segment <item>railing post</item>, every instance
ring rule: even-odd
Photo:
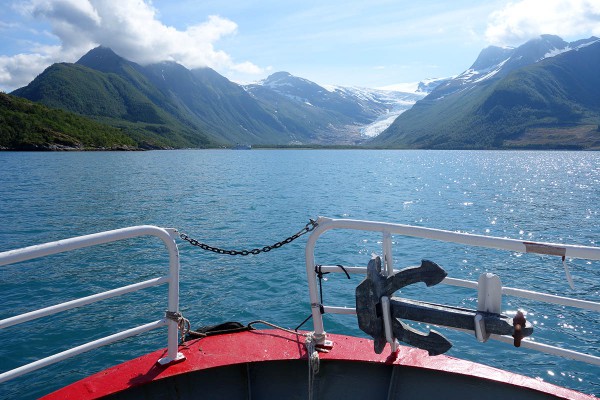
[[[305,249],[306,268],[309,291],[309,295],[311,306],[311,312],[313,321],[314,337],[317,345],[324,345],[326,340],[326,333],[324,329],[323,320],[321,310],[323,305],[320,302],[316,278],[314,250],[317,239],[323,232],[327,230],[324,223],[330,219],[320,217],[317,221],[317,227],[313,230],[308,239]]]
[[[179,276],[180,264],[179,253],[175,237],[177,237],[177,231],[174,229],[165,229],[169,234],[170,240],[163,239],[169,251],[169,270],[168,303],[168,311],[171,313],[179,313]],[[168,341],[167,356],[158,360],[159,364],[164,365],[185,359],[184,355],[178,352],[179,336],[178,322],[173,319],[167,319],[168,333]]]
[[[383,250],[385,270],[386,276],[389,276],[393,274],[393,266],[392,243],[392,237],[390,231],[384,231],[383,234]]]

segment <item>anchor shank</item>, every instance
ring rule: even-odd
[[[475,331],[474,318],[478,311],[461,308],[452,307],[402,298],[394,297],[390,299],[390,305],[392,316],[396,318],[405,319],[437,325],[469,330]],[[484,319],[485,327],[487,332],[500,335],[512,335],[514,329],[508,317],[503,315],[483,312],[480,312]]]

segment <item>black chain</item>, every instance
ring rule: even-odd
[[[190,237],[184,233],[180,233],[180,238],[185,241],[189,242],[191,245],[199,247],[204,250],[220,254],[223,254],[235,256],[239,255],[246,256],[251,254],[256,255],[264,252],[268,252],[274,249],[276,249],[293,241],[303,235],[315,229],[319,224],[311,218],[304,228],[295,234],[285,239],[270,246],[265,246],[261,248],[257,248],[250,250],[243,250],[239,251],[235,250],[226,250],[208,245]]]

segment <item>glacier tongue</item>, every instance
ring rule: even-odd
[[[411,107],[407,107],[406,109],[392,111],[379,117],[377,120],[372,123],[361,128],[360,133],[364,136],[369,137],[374,137],[380,134],[392,124],[398,116]]]

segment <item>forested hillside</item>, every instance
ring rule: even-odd
[[[131,150],[138,148],[137,143],[117,129],[69,112],[49,108],[18,97],[0,93],[0,149],[8,150],[43,150],[94,149]]]

